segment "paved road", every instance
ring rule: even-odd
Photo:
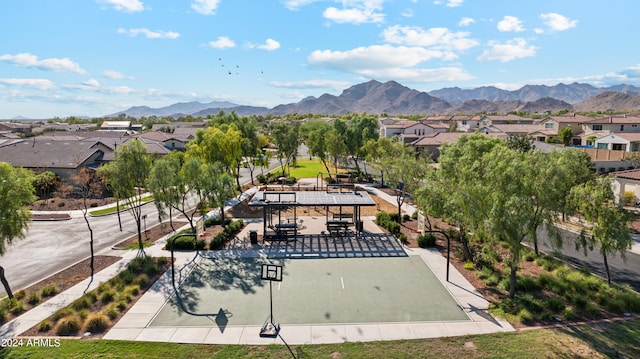
[[[0,258],[0,263],[5,269],[5,274],[13,291],[24,288],[41,280],[89,257],[89,232],[82,216],[76,213],[71,220],[61,221],[32,221],[25,239],[15,239],[8,247],[4,256]],[[136,224],[129,212],[121,212],[122,227],[124,231],[119,230],[117,215],[110,215],[102,217],[90,217],[90,223],[94,233],[94,248],[96,254],[105,255],[118,255],[119,251],[110,249],[116,244],[136,234]],[[146,215],[146,227],[150,228],[159,223],[157,210],[153,202],[143,205],[143,215]],[[250,182],[249,169],[242,168],[240,172],[240,183]],[[266,171],[276,168],[279,164],[277,160],[273,160]],[[0,297],[6,295],[4,289],[0,284]],[[259,169],[254,172],[254,176],[260,173]]]

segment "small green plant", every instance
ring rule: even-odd
[[[72,304],[71,306],[75,311],[79,311],[83,309],[87,309],[90,308],[92,303],[90,298],[85,295],[80,298],[76,299]]]
[[[65,307],[67,308],[62,308],[57,311],[53,314],[52,319],[55,323],[56,322],[63,318],[70,316],[73,314],[73,310],[71,308]]]
[[[397,235],[397,237],[402,244],[406,244],[405,245],[409,243],[408,237],[404,234],[401,233]]]
[[[119,314],[119,311],[116,306],[112,304],[104,310],[104,314],[108,316],[111,320],[113,320],[117,318]]]
[[[109,316],[102,314],[95,314],[88,317],[85,322],[85,330],[92,333],[101,333],[105,331],[109,327],[110,321]]]
[[[41,296],[44,297],[51,297],[56,295],[59,291],[59,290],[56,285],[52,284],[51,284],[44,286],[41,290]]]
[[[148,286],[150,282],[149,276],[148,275],[143,273],[138,276],[135,282],[140,286],[138,287],[144,288]]]
[[[49,331],[52,327],[52,326],[51,322],[47,320],[42,320],[38,325],[38,331],[41,332],[45,332]]]
[[[140,292],[140,286],[136,284],[134,284],[125,288],[125,292],[128,293],[129,293],[133,296],[137,296]]]
[[[74,317],[70,316],[69,317],[65,317],[59,320],[56,325],[55,330],[56,334],[62,336],[67,336],[77,334],[80,328],[80,324],[78,319]]]
[[[24,312],[25,309],[24,306],[23,302],[16,302],[16,304],[11,307],[10,312],[15,316],[16,316]]]
[[[27,294],[25,290],[19,290],[14,294],[14,298],[18,300],[19,301],[23,300],[26,296]]]
[[[406,214],[403,214],[402,218],[403,222],[406,222],[411,220],[411,216],[410,215],[405,213]]]
[[[424,233],[419,235],[417,239],[417,243],[419,247],[424,248],[432,247],[436,245],[436,237],[434,233],[428,232],[429,233]]]
[[[32,305],[33,306],[34,306],[41,302],[39,301],[41,300],[40,295],[36,292],[30,294],[28,300],[28,304]]]
[[[104,304],[106,304],[112,302],[114,299],[116,294],[114,290],[110,290],[103,292],[100,298],[100,301]]]
[[[474,263],[469,261],[467,262],[465,262],[463,268],[464,266],[464,269],[470,270],[474,270]]]

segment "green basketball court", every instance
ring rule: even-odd
[[[270,319],[269,281],[261,280],[261,267],[263,263],[272,263],[284,266],[282,282],[272,282],[274,322],[283,324],[382,323],[467,321],[471,320],[419,256],[402,257],[302,259],[218,258],[200,258],[197,264],[181,284],[176,295],[171,298],[151,322],[150,327],[181,326],[193,327],[218,325],[221,329],[227,326],[261,325]]]

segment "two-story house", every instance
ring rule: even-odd
[[[592,120],[592,118],[585,116],[572,113],[570,114],[555,116],[549,116],[543,119],[540,123],[541,129],[529,134],[534,140],[545,142],[550,138],[557,138],[559,131],[567,127],[571,128],[573,136],[570,143],[576,145],[582,145],[582,123]]]
[[[583,132],[582,137],[582,144],[590,146],[595,145],[597,139],[612,133],[620,134],[631,133],[640,133],[640,117],[627,115],[619,115],[617,116],[609,116],[595,119],[582,123],[582,128]]]

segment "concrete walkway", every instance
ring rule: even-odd
[[[260,326],[228,326],[222,333],[215,323],[206,327],[149,327],[149,324],[173,294],[170,271],[166,272],[116,324],[109,332],[104,335],[104,339],[113,339],[189,343],[228,344],[261,344],[282,343],[282,339],[291,344],[308,344],[337,343],[351,341],[372,341],[442,337],[514,331],[513,327],[506,321],[495,319],[487,313],[488,303],[454,267],[450,266],[450,279],[446,281],[446,259],[436,250],[405,248],[409,255],[421,257],[468,316],[470,321],[448,322],[360,323],[333,325],[287,325],[280,330],[281,338],[263,338],[259,336]],[[15,337],[50,316],[57,310],[66,306],[82,295],[88,283],[88,279],[0,327],[0,335],[6,338]],[[95,277],[90,290],[116,275],[135,257],[137,251],[119,251],[122,260],[100,271]],[[225,257],[244,256],[267,257],[267,248],[254,244],[251,249],[237,248],[221,251],[213,251],[206,254]],[[194,252],[175,252],[177,282],[185,278],[193,267]],[[169,252],[161,249],[166,242],[166,237],[144,250],[151,256],[169,256]],[[369,191],[395,204],[395,198],[371,187],[366,187]],[[255,192],[255,188],[228,203],[228,207],[250,196]],[[403,210],[412,214],[415,208],[404,204]],[[114,255],[113,249],[100,254]],[[250,223],[245,232],[251,226],[262,225],[258,223]],[[248,238],[247,234],[240,233],[239,238]],[[415,298],[424,301],[428,306],[428,298]],[[371,224],[365,224],[365,230]]]

